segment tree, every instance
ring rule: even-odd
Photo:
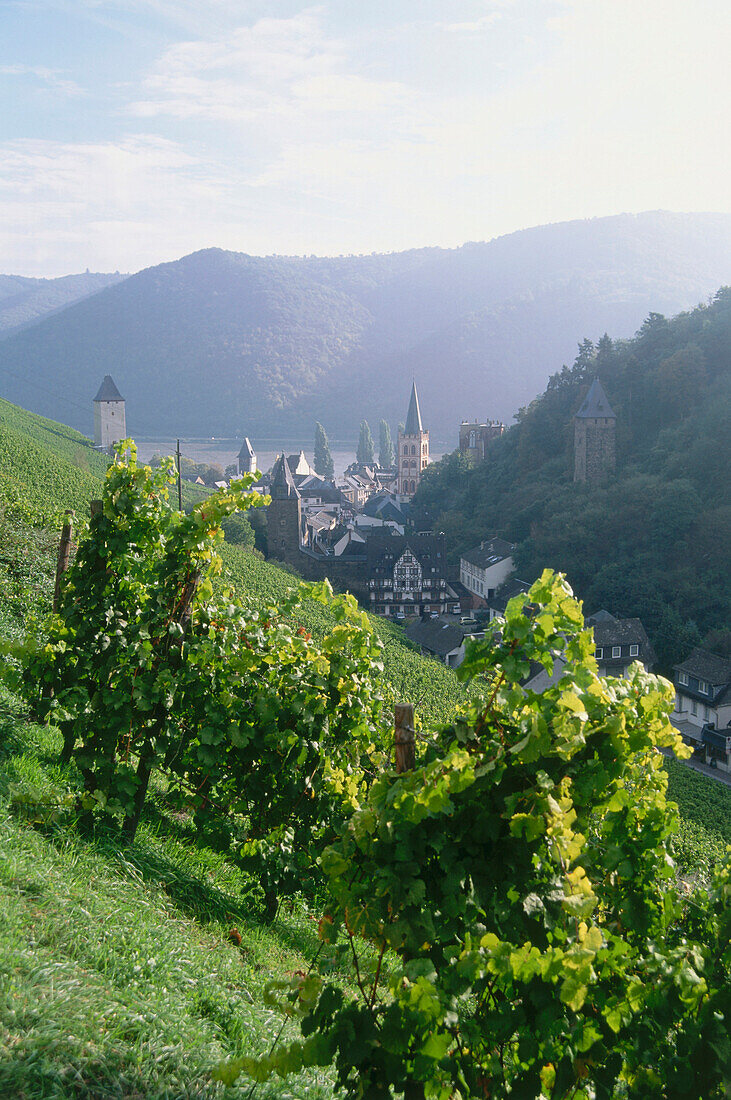
[[[315,430],[314,453],[314,467],[317,473],[322,477],[331,480],[334,478],[334,465],[326,433],[321,423],[317,422]]]
[[[379,465],[384,468],[389,468],[393,466],[394,460],[394,452],[389,425],[385,419],[381,419],[379,427]]]
[[[369,425],[367,421],[363,420],[360,426],[360,433],[357,451],[357,460],[359,464],[370,466],[374,465],[375,461],[375,448]]]
[[[345,1097],[500,1098],[671,1100],[687,1096],[721,1099],[728,1081],[730,865],[716,874],[710,893],[699,889],[688,906],[675,884],[670,849],[678,808],[666,801],[667,777],[659,747],[690,755],[667,718],[673,706],[672,686],[637,667],[625,680],[598,677],[592,636],[564,579],[547,571],[529,592],[536,614],[525,617],[522,597],[510,601],[499,633],[471,645],[459,675],[484,683],[484,697],[445,730],[426,739],[416,768],[377,779],[340,836],[322,855],[331,901],[319,925],[324,951],[349,952],[354,960],[354,994],[313,973],[295,976],[283,991],[282,1004],[289,1015],[300,1015],[304,1041],[256,1060],[246,1057],[220,1073],[226,1081],[242,1068],[258,1077],[331,1061]],[[564,664],[558,681],[538,695],[520,686],[533,661],[552,673],[557,655]]]

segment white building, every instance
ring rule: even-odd
[[[731,772],[731,661],[697,647],[685,660],[674,667],[674,682],[676,690],[675,709],[671,719],[686,743],[692,746],[697,759],[726,772]]]
[[[492,598],[497,590],[505,581],[515,568],[512,556],[514,545],[501,538],[496,537],[483,541],[476,547],[465,553],[460,560],[460,581],[472,594],[484,600]]]
[[[93,401],[95,446],[107,451],[116,443],[126,438],[125,402],[110,375],[106,374]]]

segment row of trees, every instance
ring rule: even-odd
[[[328,439],[323,425],[318,422],[315,429],[314,452],[314,468],[321,477],[331,480],[334,478],[334,465]],[[359,465],[374,466],[376,462],[374,442],[368,422],[364,419],[361,424],[356,456]],[[389,468],[393,466],[395,458],[390,428],[386,420],[382,419],[379,426],[379,442],[378,465],[383,468]]]
[[[731,864],[719,870],[709,888],[686,895],[675,880],[671,855],[678,810],[668,803],[660,747],[687,754],[667,717],[673,705],[671,688],[636,666],[631,677],[609,682],[598,678],[592,639],[566,581],[546,571],[528,594],[537,612],[526,619],[522,597],[510,602],[499,634],[471,646],[459,675],[479,686],[464,713],[445,729],[422,732],[415,766],[397,775],[391,767],[379,646],[364,615],[348,597],[333,599],[327,585],[306,586],[279,607],[244,607],[232,592],[213,589],[222,519],[266,500],[237,488],[210,496],[186,517],[166,503],[173,466],[139,467],[128,440],[108,471],[102,508],[89,523],[44,636],[12,650],[22,666],[5,672],[35,708],[62,727],[65,759],[75,759],[84,781],[78,809],[89,817],[114,815],[132,841],[153,768],[164,770],[204,839],[256,873],[272,916],[278,894],[297,889],[323,898],[320,965],[269,992],[301,1024],[302,1040],[221,1068],[218,1076],[230,1082],[243,1070],[260,1079],[331,1062],[346,1097],[541,1097],[552,1100],[721,1098],[729,1087],[731,996]],[[331,603],[335,625],[318,643],[296,621],[303,596]],[[535,662],[550,674],[559,655],[564,663],[561,679],[537,696],[520,683]],[[331,980],[334,958],[352,959],[354,995]]]

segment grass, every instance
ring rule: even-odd
[[[174,817],[159,812],[142,829],[135,845],[127,850],[109,836],[85,842],[55,809],[76,780],[72,770],[53,764],[59,744],[55,731],[25,724],[6,692],[0,701],[0,1096],[21,1098],[214,1097],[227,1091],[211,1080],[211,1071],[221,1060],[268,1049],[282,1018],[265,1004],[264,985],[306,968],[317,947],[315,916],[300,902],[282,914],[270,929],[259,924],[251,885],[214,853],[186,846]],[[256,1097],[324,1098],[333,1094],[326,1075],[312,1072],[286,1082],[257,1088]],[[226,1095],[244,1095],[251,1084],[244,1079]],[[228,939],[235,922],[239,944]]]

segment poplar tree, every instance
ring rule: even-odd
[[[379,465],[383,468],[390,468],[394,462],[394,452],[389,425],[385,419],[381,419],[379,427]]]
[[[360,426],[360,433],[357,451],[357,460],[359,464],[370,466],[374,465],[375,461],[375,448],[369,425],[367,421],[363,420]]]
[[[314,466],[317,473],[322,477],[330,480],[334,479],[334,465],[326,433],[321,423],[317,422],[315,430],[314,453]]]

